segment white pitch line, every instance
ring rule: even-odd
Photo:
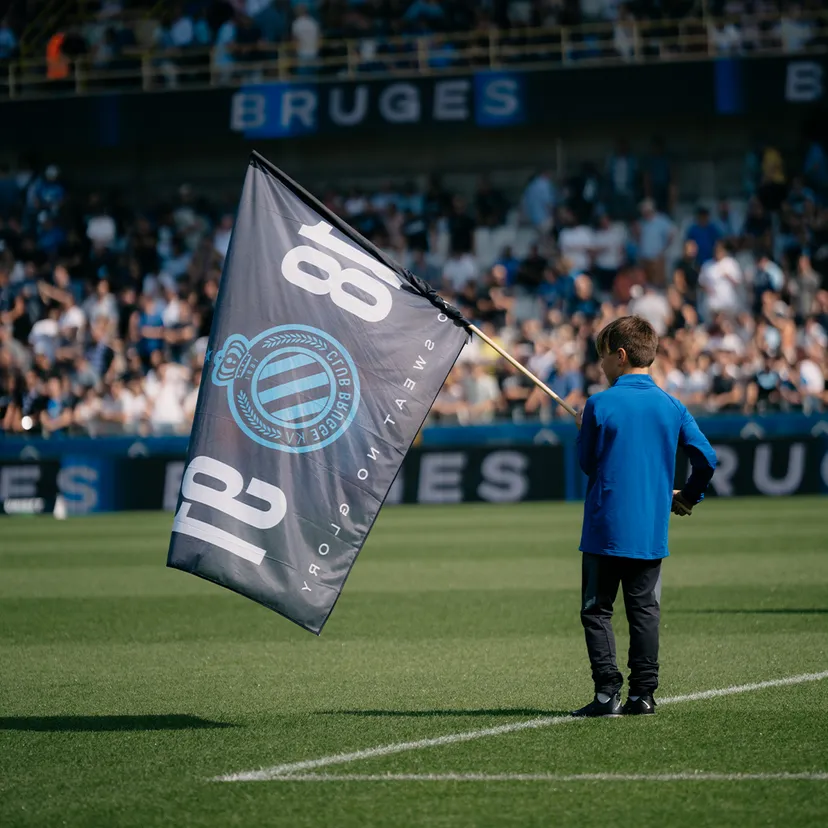
[[[828,781],[828,773],[822,772],[782,773],[727,773],[705,772],[679,772],[681,773],[629,774],[597,773],[591,774],[555,774],[547,773],[523,774],[519,773],[505,774],[465,773],[419,774],[309,774],[279,776],[270,781],[291,782],[385,782],[390,781],[425,782],[539,782],[568,783],[573,782],[633,782],[736,781]]]
[[[493,727],[407,742],[397,743],[346,753],[342,753],[315,759],[283,764],[263,769],[247,771],[215,777],[213,781],[227,782],[268,781],[290,774],[298,774],[305,771],[427,748],[459,743],[526,730],[585,721],[568,716],[545,717]],[[828,671],[824,671],[753,683],[658,699],[659,705],[687,702],[754,691],[767,688],[793,685],[822,680],[828,678]]]

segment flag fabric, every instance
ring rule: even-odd
[[[172,532],[167,565],[205,578],[255,600],[318,635],[327,620],[407,452],[468,336],[461,316],[419,280],[401,268],[260,155],[253,153],[247,170],[237,218],[224,268]]]

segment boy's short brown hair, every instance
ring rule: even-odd
[[[626,316],[618,319],[606,326],[599,332],[596,343],[599,356],[616,351],[621,348],[625,350],[631,366],[636,367],[648,367],[654,362],[659,342],[658,335],[650,323],[638,316]]]

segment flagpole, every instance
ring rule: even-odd
[[[483,332],[474,324],[468,323],[466,328],[479,337],[512,365],[528,378],[567,412],[574,417],[578,414],[575,409],[567,403],[535,375],[515,359]]]

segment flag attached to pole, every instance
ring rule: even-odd
[[[461,318],[420,281],[393,262],[262,157],[253,152],[247,171],[238,215],[225,264],[174,523],[167,564],[215,582],[267,606],[317,635],[327,620],[407,452],[468,336]]]

